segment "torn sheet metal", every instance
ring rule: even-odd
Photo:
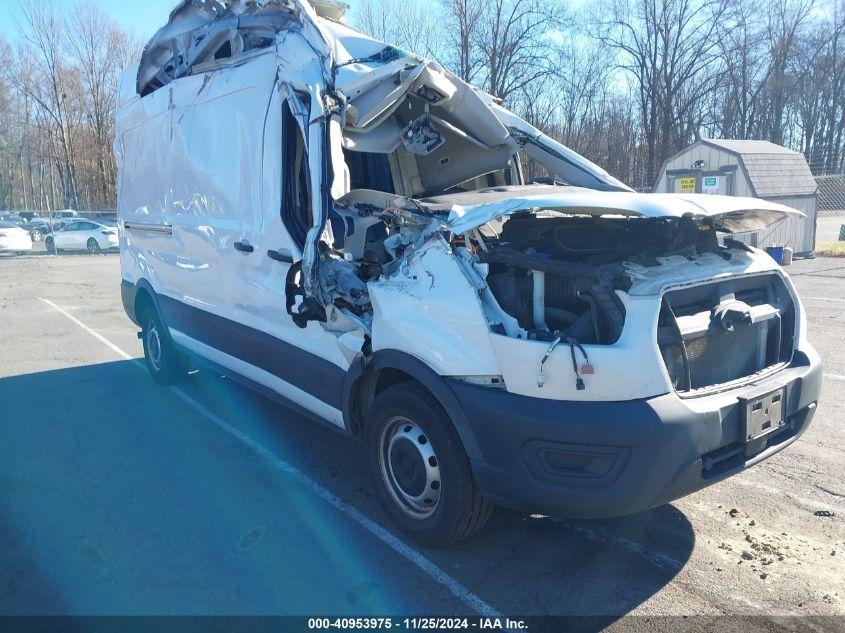
[[[273,47],[276,34],[295,25],[300,19],[296,4],[287,0],[245,0],[224,2],[217,0],[184,0],[172,12],[167,25],[158,31],[145,47],[141,57],[137,85],[138,94],[143,96],[195,71],[197,66],[215,61],[220,58],[220,52],[227,49],[229,56]]]
[[[710,252],[692,257],[674,256],[658,258],[658,266],[647,267],[629,262],[624,263],[626,274],[634,283],[627,293],[633,297],[657,296],[667,288],[682,285],[691,285],[743,275],[765,274],[777,271],[779,267],[772,258],[740,251],[731,250],[729,260]]]
[[[302,0],[183,0],[171,13],[168,23],[156,33],[143,50],[137,76],[137,93],[144,96],[180,78],[194,73],[208,65],[213,65],[250,52],[274,47],[277,34],[291,30],[301,32],[314,51],[324,63],[323,80],[330,84],[333,80],[332,72],[334,53],[330,43],[331,36],[324,32],[321,19],[310,2]],[[343,15],[343,4],[329,0],[319,0],[320,9],[327,15]]]
[[[603,169],[562,144],[549,137],[513,113],[507,110],[497,103],[491,103],[490,106],[500,120],[508,129],[511,135],[518,143],[525,154],[541,163],[554,175],[571,185],[606,191],[630,191],[634,190],[612,176]]]
[[[779,204],[759,199],[702,195],[648,194],[617,192],[601,192],[573,189],[559,193],[544,187],[540,193],[533,193],[529,186],[524,196],[510,190],[506,195],[499,194],[500,199],[485,203],[468,206],[454,204],[446,227],[453,232],[461,235],[495,220],[517,212],[536,209],[552,211],[574,215],[590,215],[597,216],[616,215],[653,218],[677,218],[688,217],[713,219],[717,227],[733,233],[738,233],[761,230],[788,217],[805,217],[801,212]]]

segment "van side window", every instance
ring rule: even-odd
[[[285,104],[283,108],[283,187],[282,218],[292,238],[299,248],[303,248],[308,233],[313,223],[311,200],[310,174],[307,149],[302,132],[289,107]]]
[[[392,194],[396,193],[388,155],[384,154],[357,152],[349,150],[344,150],[344,156],[350,171],[351,189],[369,189]]]

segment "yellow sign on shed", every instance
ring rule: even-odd
[[[689,193],[694,194],[696,191],[697,180],[696,177],[688,177],[684,178],[679,178],[680,190],[681,193]]]

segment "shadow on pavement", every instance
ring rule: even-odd
[[[117,362],[0,379],[0,402],[5,410],[0,425],[0,527],[4,555],[0,556],[0,613],[51,614],[67,603],[88,613],[193,614],[275,614],[283,603],[286,613],[315,614],[321,604],[329,614],[384,615],[415,608],[422,614],[452,615],[456,605],[425,596],[441,588],[405,560],[388,564],[386,548],[293,480],[277,471],[154,383],[132,362]],[[642,604],[672,580],[688,561],[696,539],[691,524],[677,508],[666,506],[637,516],[613,521],[553,521],[499,509],[486,529],[453,550],[421,550],[445,571],[504,615],[597,616],[597,626],[609,624]],[[387,528],[392,528],[371,493],[359,444],[216,375],[204,372],[190,377],[184,391],[239,430]],[[246,555],[220,554],[245,535],[262,536]],[[30,535],[21,541],[20,526],[29,526]]]

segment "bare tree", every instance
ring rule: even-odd
[[[689,139],[677,138],[677,132],[683,122],[692,115],[694,105],[714,88],[715,64],[717,57],[717,40],[715,31],[726,10],[726,0],[612,0],[601,16],[601,41],[621,53],[620,65],[632,75],[637,92],[639,111],[647,152],[647,181],[653,184],[658,165]]]
[[[46,0],[32,0],[19,3],[18,29],[22,42],[19,52],[20,57],[28,61],[19,78],[25,92],[38,106],[41,117],[49,123],[48,133],[62,186],[64,202],[75,207],[79,206],[71,125],[71,93],[69,85],[70,69],[64,61],[65,27],[54,4]]]
[[[799,44],[799,50],[796,55],[797,65],[801,70],[797,78],[793,100],[801,133],[802,149],[807,156],[812,168],[819,173],[842,173],[845,169],[845,2],[841,1],[836,6],[831,17],[815,27]]]
[[[768,62],[764,18],[754,0],[734,0],[723,17],[716,34],[719,50],[721,72],[718,80],[714,98],[710,104],[715,134],[727,138],[759,138],[768,136],[764,121],[764,96],[773,68]]]
[[[483,11],[476,35],[476,45],[481,55],[485,87],[489,93],[503,101],[507,101],[532,84],[554,74],[557,43],[552,34],[564,27],[564,15],[561,3],[551,0],[490,0]]]
[[[784,140],[785,123],[784,118],[790,94],[797,83],[796,78],[797,73],[790,72],[802,30],[815,4],[815,0],[771,0],[770,10],[767,16],[767,35],[769,46],[768,55],[770,60],[771,68],[768,84],[768,109],[771,141],[778,144],[783,144]]]
[[[357,12],[355,22],[357,27],[370,36],[415,53],[439,60],[444,39],[443,25],[434,7],[427,4],[402,0],[364,0]]]
[[[95,177],[95,198],[101,206],[115,197],[116,166],[113,158],[112,145],[119,79],[121,70],[133,55],[128,35],[123,31],[96,5],[89,0],[75,7],[70,16],[68,27],[74,35],[67,40],[70,56],[77,66],[84,87],[85,95],[81,105],[87,121],[92,148],[92,154]]]
[[[485,7],[483,0],[440,0],[445,19],[444,26],[446,26],[448,50],[446,56],[447,63],[451,62],[454,71],[463,81],[474,82],[481,68],[481,63],[476,45],[479,30]]]

